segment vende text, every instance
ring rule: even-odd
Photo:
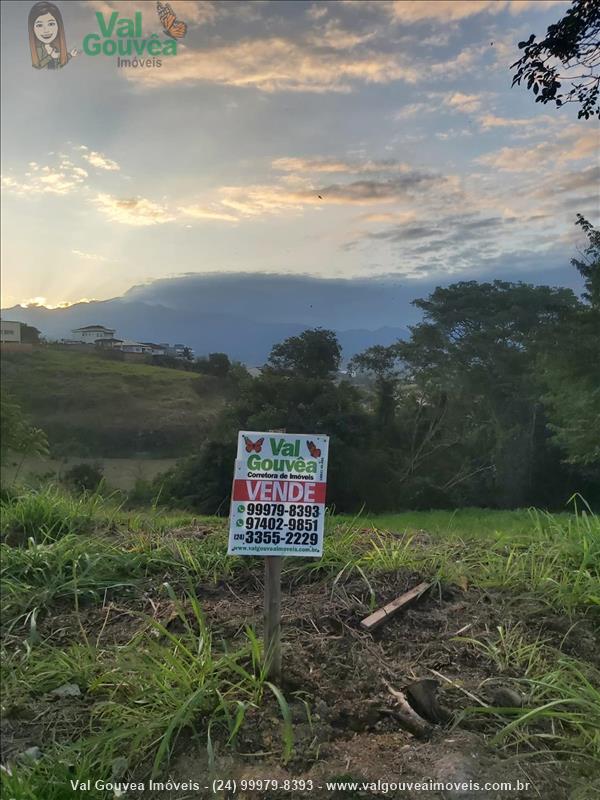
[[[312,503],[321,504],[325,503],[326,491],[326,483],[306,482],[287,480],[235,480],[233,488],[233,501],[242,501]]]

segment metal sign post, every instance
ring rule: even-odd
[[[291,434],[281,431],[258,432],[244,431],[239,433],[231,505],[228,553],[244,556],[261,556],[265,557],[264,620],[264,651],[267,673],[272,680],[279,682],[281,678],[281,569],[283,556],[318,557],[322,555],[324,527],[328,448],[328,436]]]

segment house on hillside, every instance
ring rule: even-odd
[[[164,348],[164,354],[170,356],[180,359],[193,360],[194,356],[194,350],[184,344],[178,343],[171,345],[167,343],[161,343],[160,346]]]
[[[72,337],[71,341],[82,342],[88,344],[95,344],[96,341],[106,339],[114,339],[115,329],[110,329],[100,325],[90,325],[74,329],[71,331]]]
[[[145,344],[136,341],[130,340],[123,340],[121,344],[117,349],[118,349],[125,353],[152,354],[152,348]]]
[[[140,342],[145,347],[150,348],[150,351],[153,356],[162,356],[166,354],[165,347],[168,347],[168,345],[161,344],[157,344],[152,342]]]
[[[107,337],[105,338],[97,339],[95,342],[96,347],[105,350],[115,349],[119,349],[122,344],[124,340],[119,338],[111,337]]]
[[[21,327],[22,323],[17,321],[0,320],[0,342],[5,343],[21,343]]]
[[[126,339],[112,338],[97,339],[95,343],[98,348],[105,350],[113,350],[125,353],[133,353],[151,355],[153,354],[152,346],[148,344]]]

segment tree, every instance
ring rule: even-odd
[[[380,428],[386,428],[393,422],[395,414],[395,392],[399,376],[398,361],[398,352],[395,346],[374,345],[363,352],[354,356],[349,363],[350,372],[364,372],[372,374],[375,380],[376,406],[375,412]]]
[[[342,351],[334,331],[320,328],[306,330],[298,336],[290,337],[272,348],[268,361],[268,366],[274,371],[312,378],[327,378],[336,373],[340,366]]]
[[[23,343],[40,344],[40,331],[36,328],[21,322],[21,342]]]
[[[584,473],[592,478],[600,479],[600,320],[598,314],[582,313],[577,322],[573,320],[570,327],[563,330],[560,348],[553,353],[549,353],[541,361],[541,373],[546,389],[543,399],[554,440],[564,451],[567,463],[584,466]]]
[[[48,455],[48,443],[45,433],[40,429],[32,425],[22,411],[21,407],[3,391],[0,396],[0,462],[4,462],[10,453],[20,454],[23,458],[30,455]]]
[[[556,326],[553,345],[540,358],[539,365],[545,390],[544,401],[555,440],[563,450],[569,463],[583,466],[586,473],[593,477],[600,477],[600,232],[578,213],[576,224],[587,234],[588,244],[579,257],[570,261],[585,279],[583,297],[585,301]]]
[[[558,108],[565,103],[579,102],[580,106],[578,117],[588,119],[592,116],[600,116],[599,92],[600,88],[600,3],[596,0],[575,0],[563,18],[548,27],[545,38],[536,43],[536,34],[531,34],[528,40],[519,42],[519,48],[524,51],[523,56],[510,67],[515,70],[512,85],[526,81],[528,89],[533,90],[537,102],[545,103],[554,102]],[[563,82],[567,82],[571,87],[566,93],[561,92]]]
[[[210,353],[207,358],[205,357],[197,359],[196,364],[197,370],[203,374],[212,375],[216,377],[223,378],[227,377],[231,369],[231,363],[229,357],[224,353]]]
[[[600,232],[587,220],[581,214],[577,214],[576,224],[584,231],[588,238],[588,245],[582,253],[580,259],[574,258],[570,262],[579,272],[584,279],[585,290],[583,296],[593,308],[600,310]]]
[[[553,460],[545,445],[546,433],[535,366],[537,354],[546,344],[549,333],[578,307],[577,298],[570,290],[499,281],[480,283],[470,281],[436,289],[427,299],[413,301],[424,313],[424,321],[411,328],[411,340],[395,345],[411,380],[416,384],[424,403],[420,437],[428,436],[427,449],[433,453],[433,447],[445,442],[446,453],[452,450],[448,465],[457,475],[474,473],[486,479],[479,492],[480,500],[510,507],[521,504],[533,496],[540,471],[547,470],[546,459]],[[454,479],[450,471],[445,480],[446,484]]]
[[[158,500],[163,504],[178,508],[190,508],[204,514],[225,514],[229,512],[228,503],[231,491],[232,471],[236,450],[235,439],[232,433],[227,439],[205,441],[196,455],[180,461],[176,466],[165,473],[156,477],[153,484],[153,488]]]

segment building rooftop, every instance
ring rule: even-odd
[[[108,328],[102,325],[97,324],[93,325],[84,326],[72,329],[73,331],[96,330],[102,330],[112,332],[114,333],[115,329]]]

